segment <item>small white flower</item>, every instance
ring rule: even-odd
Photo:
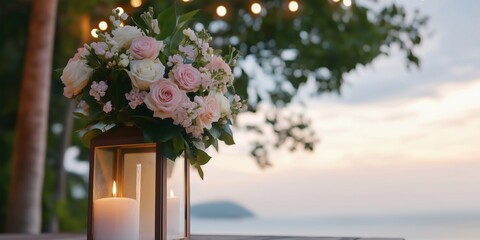
[[[153,31],[155,34],[159,34],[160,32],[159,26],[158,25],[158,21],[157,19],[153,19],[151,22],[152,27]]]
[[[115,27],[119,27],[121,23],[119,20],[115,20],[114,22],[113,20],[113,24]]]
[[[123,67],[127,67],[128,66],[130,61],[129,62],[128,58],[124,59],[121,59],[119,63],[120,66]]]
[[[195,33],[192,29],[188,28],[186,29],[185,29],[181,32],[186,36],[190,39],[190,40],[195,42],[196,40],[197,42],[197,37]]]
[[[109,19],[111,23],[112,21],[112,23],[116,20],[114,16],[110,16]]]
[[[120,18],[125,21],[128,17],[129,16],[125,13],[124,13],[122,14],[121,14]]]

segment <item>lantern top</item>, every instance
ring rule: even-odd
[[[91,147],[103,146],[110,145],[116,145],[131,144],[144,143],[144,138],[142,130],[137,127],[129,127],[123,126],[121,127],[115,127],[107,131],[102,133],[91,139]]]

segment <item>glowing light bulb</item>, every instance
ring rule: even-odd
[[[91,34],[94,38],[98,38],[98,34],[97,33],[98,29],[95,28],[91,30]]]
[[[103,21],[101,21],[98,25],[99,29],[103,31],[107,29],[108,27],[108,26],[107,22]]]
[[[142,4],[142,0],[130,0],[130,5],[135,8],[140,7]]]
[[[298,11],[299,7],[299,5],[297,1],[290,1],[288,5],[288,7],[291,12],[295,12]]]
[[[169,196],[170,197],[174,197],[174,193],[173,190],[171,190]]]
[[[217,7],[216,12],[219,17],[223,17],[227,14],[227,10],[225,6],[221,5]]]
[[[124,9],[121,7],[116,7],[118,8],[114,8],[118,11],[118,14],[119,16],[123,14],[124,13]]]
[[[340,2],[340,0],[333,0],[333,2]]]
[[[254,3],[251,5],[251,9],[252,13],[257,14],[259,14],[262,10],[262,6],[258,3]]]
[[[181,0],[184,2],[190,2],[192,0]]]
[[[343,4],[347,7],[350,7],[352,5],[352,1],[350,0],[343,0]]]

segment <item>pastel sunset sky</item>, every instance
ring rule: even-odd
[[[262,217],[335,215],[342,214],[364,214],[383,215],[404,213],[463,212],[480,211],[480,173],[480,65],[479,30],[480,24],[480,1],[418,0],[397,1],[412,11],[415,7],[430,17],[427,36],[418,52],[422,61],[420,69],[406,70],[404,57],[395,51],[388,57],[380,57],[372,65],[348,74],[341,96],[324,95],[317,99],[311,99],[306,109],[291,107],[292,111],[302,111],[313,120],[313,126],[322,140],[313,153],[290,153],[285,150],[275,152],[272,156],[274,167],[262,172],[248,155],[250,135],[236,131],[237,145],[233,147],[223,147],[218,155],[213,152],[213,159],[205,168],[206,180],[195,179],[192,184],[192,203],[221,199],[233,200],[242,204]],[[254,115],[244,115],[237,121],[241,124],[256,119]]]

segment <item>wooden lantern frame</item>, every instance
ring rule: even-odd
[[[94,240],[93,235],[93,203],[95,156],[95,149],[99,147],[118,146],[122,146],[126,151],[122,152],[134,152],[136,147],[144,147],[149,149],[141,152],[156,152],[155,175],[155,240],[166,240],[167,238],[167,173],[167,158],[161,154],[160,147],[161,142],[151,143],[145,143],[143,133],[139,128],[133,127],[120,127],[111,129],[93,138],[90,143],[89,178],[87,236],[87,240]],[[185,202],[184,200],[185,217],[184,215],[185,222],[184,226],[185,240],[190,240],[190,175],[189,162],[186,156],[184,158],[184,190]],[[123,168],[119,165],[123,162],[119,159],[120,151],[113,166],[114,172],[114,176],[119,176]],[[129,146],[131,146],[133,151],[130,151]]]

